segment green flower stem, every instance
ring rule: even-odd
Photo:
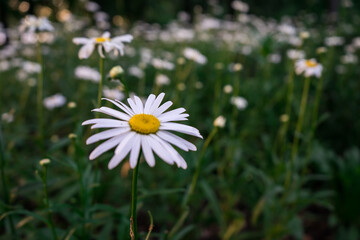
[[[121,83],[125,86],[124,87],[126,98],[129,98],[130,97],[128,87],[125,80],[122,78],[121,77],[121,81],[120,79]]]
[[[41,44],[38,40],[37,43],[37,47],[38,63],[40,64],[41,68],[38,76],[37,91],[37,101],[38,121],[38,135],[41,149],[43,150],[44,148],[44,126],[43,121],[44,123],[43,108],[43,102],[42,104],[43,98],[44,71],[43,66],[43,58],[41,48]]]
[[[97,108],[100,108],[101,106],[101,102],[102,92],[104,77],[104,58],[100,57],[99,58],[99,66],[100,78],[98,90]]]
[[[47,212],[48,220],[52,235],[54,240],[56,240],[58,239],[57,235],[52,218],[52,212],[50,209],[50,203],[48,194],[47,179],[47,164],[46,164],[44,165],[43,166],[43,173],[42,177],[44,194],[45,208],[46,206]]]
[[[304,118],[306,109],[308,95],[310,84],[310,78],[306,77],[304,85],[304,87],[302,95],[301,102],[298,119],[294,136],[294,140],[293,142],[291,155],[290,166],[287,172],[286,177],[285,184],[285,188],[286,188],[290,185],[291,181],[292,173],[294,166],[294,162],[297,155],[299,139],[301,132]]]
[[[280,149],[280,153],[282,157],[285,153],[285,145],[286,147],[285,137],[287,133],[289,124],[290,123],[291,113],[291,108],[293,99],[294,85],[294,73],[293,66],[291,66],[291,71],[289,76],[287,98],[286,106],[285,111],[286,116],[288,117],[287,121],[285,121],[281,130],[279,139]]]
[[[323,79],[324,78],[320,77],[319,81],[318,81],[315,100],[313,111],[312,118],[311,130],[309,140],[307,151],[307,155],[305,161],[303,169],[303,174],[305,174],[307,170],[307,168],[306,166],[310,156],[311,151],[312,141],[314,136],[318,121],[318,111],[321,97],[322,93],[323,83]]]
[[[216,73],[215,85],[214,92],[215,105],[214,106],[214,117],[216,117],[220,114],[221,102],[221,93],[222,95],[221,86],[221,76],[222,70],[217,70]]]
[[[183,210],[181,216],[169,233],[169,238],[173,237],[176,232],[180,229],[187,217],[189,213],[189,211],[188,204],[191,199],[191,197],[195,190],[199,175],[204,157],[207,148],[213,138],[216,134],[218,129],[219,128],[215,127],[206,139],[202,148],[197,164],[194,175],[193,176],[192,181],[183,199],[182,204],[182,208]]]
[[[9,195],[7,183],[5,175],[5,152],[3,138],[2,134],[2,130],[1,121],[0,122],[0,170],[2,186],[4,201],[6,205],[10,205],[10,195]],[[16,233],[13,220],[11,215],[9,215],[8,218],[9,223],[10,227],[11,234],[16,237]]]
[[[133,171],[132,190],[131,212],[130,223],[130,236],[132,240],[136,240],[138,239],[137,226],[137,216],[136,212],[137,208],[137,183],[139,167],[140,163],[140,159],[141,155],[140,154],[135,168]]]

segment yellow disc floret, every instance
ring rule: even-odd
[[[147,134],[156,133],[158,130],[160,126],[160,122],[155,116],[148,114],[136,114],[129,120],[129,124],[132,130],[142,134]]]
[[[110,38],[104,37],[97,37],[99,38],[95,38],[95,42],[97,43],[101,43],[105,42],[110,41]]]
[[[312,60],[306,60],[305,63],[307,67],[316,67],[318,65],[316,61]]]

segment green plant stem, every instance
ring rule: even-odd
[[[123,78],[119,81],[121,81],[124,86],[124,87],[126,98],[129,98],[130,97],[128,87],[125,80]]]
[[[2,134],[2,130],[1,121],[0,122],[0,166],[2,187],[4,198],[6,205],[10,205],[10,195],[9,195],[7,183],[5,175],[5,152],[3,138]],[[12,216],[8,216],[8,219],[10,227],[11,234],[16,237],[16,233]]]
[[[132,190],[131,210],[130,225],[130,236],[132,240],[136,240],[138,239],[137,226],[137,216],[136,212],[137,208],[137,184],[138,174],[140,162],[140,156],[141,156],[140,154],[135,168],[133,171]]]
[[[101,102],[102,92],[104,77],[104,58],[100,57],[99,58],[99,65],[100,79],[98,89],[98,95],[97,104],[97,108],[100,108],[101,106]]]
[[[322,93],[323,83],[323,79],[321,76],[320,78],[317,85],[316,95],[315,100],[312,117],[311,131],[310,133],[308,146],[307,151],[307,155],[304,164],[303,170],[303,174],[305,174],[307,170],[307,168],[306,166],[309,160],[311,151],[313,136],[314,138],[315,131],[317,126],[318,116],[318,111],[321,97]]]
[[[304,118],[306,109],[308,95],[310,84],[310,78],[306,77],[303,90],[300,107],[298,119],[294,136],[294,140],[293,142],[291,155],[290,166],[287,172],[285,184],[285,188],[286,188],[290,185],[292,176],[292,172],[294,167],[294,162],[297,155],[298,147],[299,140],[302,128]]]
[[[189,213],[188,204],[191,199],[191,197],[195,190],[199,175],[203,161],[206,150],[211,141],[216,134],[218,129],[219,128],[215,127],[206,139],[202,148],[193,177],[190,185],[183,199],[182,204],[182,211],[181,216],[169,233],[169,238],[173,237],[176,232],[180,229],[187,217]]]
[[[43,111],[43,102],[42,104],[43,98],[44,73],[43,62],[43,58],[41,48],[41,44],[38,40],[37,43],[37,47],[38,63],[40,64],[41,68],[38,76],[37,89],[37,101],[38,121],[38,135],[41,149],[44,150],[44,136]]]
[[[50,208],[50,203],[48,194],[47,179],[47,167],[45,164],[43,167],[44,170],[42,180],[43,178],[43,187],[44,193],[45,207],[47,208],[47,212],[49,224],[53,238],[54,240],[58,240],[57,235],[52,218],[52,214]]]

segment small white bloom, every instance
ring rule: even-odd
[[[110,38],[110,34],[109,32],[105,32],[101,37],[93,38],[86,38],[82,37],[78,38],[74,38],[73,41],[76,45],[83,45],[80,49],[78,55],[80,59],[85,59],[89,57],[92,53],[94,50],[95,46],[97,46],[99,55],[103,58],[105,58],[103,51],[103,48],[107,54],[113,50],[116,56],[120,51],[120,55],[124,55],[124,46],[125,48],[124,42],[128,43],[132,41],[133,37],[131,37],[133,36],[128,34],[112,38]]]
[[[343,37],[336,36],[333,36],[325,38],[325,45],[328,46],[339,46],[343,45],[345,41]]]
[[[183,53],[185,57],[186,58],[202,65],[207,63],[207,58],[197,50],[192,48],[187,47],[187,48],[184,49]]]
[[[224,93],[229,94],[233,91],[233,88],[230,84],[226,84],[228,85],[225,85],[223,89]]]
[[[58,94],[53,95],[49,97],[43,99],[43,103],[45,107],[49,110],[51,110],[55,108],[63,106],[66,102],[66,98],[62,95],[58,93]]]
[[[103,91],[103,95],[107,98],[112,99],[123,100],[125,96],[124,93],[117,88],[111,89],[106,86],[104,86]]]
[[[242,64],[238,63],[230,63],[228,67],[229,71],[234,72],[238,72],[242,70],[243,68]]]
[[[169,70],[173,70],[175,66],[174,64],[168,61],[157,58],[153,58],[151,62],[153,66],[157,69],[162,70],[162,69]]]
[[[116,79],[120,78],[120,77],[123,73],[124,71],[122,67],[118,65],[118,66],[113,67],[110,71],[109,74],[112,79]]]
[[[155,80],[156,85],[161,86],[165,85],[169,85],[170,84],[170,80],[169,77],[163,74],[157,74]]]
[[[358,61],[358,57],[356,55],[349,53],[341,57],[341,62],[344,64],[356,64]]]
[[[144,77],[144,75],[145,75],[143,70],[140,68],[136,66],[131,66],[128,70],[129,75],[134,76],[140,79]]]
[[[238,96],[233,96],[232,98],[231,96],[230,102],[235,106],[236,106],[237,109],[242,110],[246,108],[248,104],[247,100],[245,98]]]
[[[221,115],[219,116],[215,119],[213,123],[214,127],[224,128],[226,123],[226,118],[223,116]]]
[[[89,80],[93,82],[97,83],[99,82],[101,77],[99,72],[95,69],[91,68],[87,66],[77,66],[75,70],[75,76],[80,79],[85,80]]]
[[[289,49],[287,52],[287,54],[288,58],[292,60],[302,59],[306,56],[305,55],[304,51],[300,50],[293,49]]]
[[[39,161],[39,163],[42,167],[43,166],[47,165],[51,163],[50,159],[46,158],[47,159],[43,159]]]
[[[86,144],[92,144],[102,140],[106,140],[96,147],[91,153],[89,158],[92,160],[98,157],[107,151],[115,147],[114,155],[111,159],[108,165],[108,169],[113,169],[123,161],[128,154],[130,154],[129,162],[131,168],[135,168],[137,164],[140,150],[149,166],[155,166],[155,158],[153,152],[168,164],[173,165],[175,162],[179,168],[187,169],[187,163],[174,148],[173,145],[185,151],[196,151],[196,146],[169,131],[174,131],[202,138],[199,131],[195,128],[184,124],[175,123],[174,121],[182,121],[187,120],[188,114],[184,113],[187,110],[180,108],[165,112],[173,103],[168,101],[161,105],[163,99],[166,94],[162,93],[156,96],[152,94],[148,97],[144,104],[139,97],[135,96],[127,99],[129,107],[120,101],[115,100],[105,99],[121,109],[121,112],[105,106],[92,111],[99,112],[113,117],[116,119],[102,118],[98,118],[85,121],[81,125],[92,125],[91,129],[102,128],[107,128],[108,130],[95,134],[87,139]]]
[[[11,111],[4,113],[1,115],[1,120],[4,122],[9,123],[13,122],[14,118],[14,114],[15,110],[13,108]]]
[[[249,5],[247,3],[237,0],[235,2],[234,0],[231,4],[231,7],[235,10],[240,12],[244,12],[245,13],[249,11]]]
[[[267,60],[268,58],[268,61],[272,63],[277,64],[281,62],[281,55],[276,53],[268,55]]]
[[[49,31],[53,31],[54,29],[50,22],[47,18],[43,17],[38,18],[32,15],[28,15],[23,19],[22,20],[20,27],[20,32],[34,32]]]
[[[41,65],[35,62],[26,61],[24,62],[23,63],[22,68],[25,72],[29,74],[38,73],[41,71]]]
[[[314,59],[308,59],[310,60],[303,59],[299,59],[301,60],[297,60],[295,64],[295,71],[297,75],[304,73],[305,77],[315,76],[318,78],[320,78],[322,73],[323,68],[321,64],[320,64]]]

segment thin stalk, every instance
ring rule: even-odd
[[[37,101],[38,121],[38,132],[39,136],[40,146],[43,151],[44,148],[44,136],[43,111],[43,102],[42,104],[43,98],[44,71],[43,64],[43,58],[41,50],[41,44],[38,40],[37,43],[37,47],[38,63],[40,64],[41,68],[38,76],[37,91]]]
[[[50,227],[52,235],[54,240],[58,240],[57,235],[52,218],[52,216],[50,208],[50,203],[48,194],[47,179],[47,165],[44,165],[43,168],[44,170],[42,180],[43,178],[43,186],[44,194],[45,206],[47,209],[47,214]]]
[[[303,169],[303,174],[305,174],[307,170],[307,168],[306,166],[310,156],[311,150],[312,141],[314,136],[317,125],[318,117],[318,111],[321,97],[322,93],[323,83],[323,79],[321,76],[318,82],[314,106],[313,110],[312,119],[311,130],[309,140],[307,151],[307,155],[305,161]]]
[[[298,145],[301,132],[304,118],[306,109],[308,95],[310,83],[310,78],[306,77],[303,90],[300,107],[298,119],[294,136],[294,139],[292,147],[291,157],[290,166],[287,172],[285,184],[286,189],[289,185],[290,185],[292,173],[294,166],[294,162],[297,155],[298,149]]]
[[[236,125],[237,121],[236,120],[238,116],[239,109],[234,105],[233,107],[232,114],[232,121],[230,123],[231,134],[233,138],[236,133]],[[240,77],[241,71],[239,71],[237,72],[238,76],[237,79],[235,76],[233,86],[234,86],[233,93],[233,97],[237,97],[239,95],[240,87]]]
[[[138,239],[137,226],[137,216],[136,212],[137,208],[137,184],[138,174],[140,162],[140,156],[141,156],[140,154],[135,168],[133,171],[132,190],[131,210],[130,225],[130,236],[132,240],[136,240]]]
[[[124,87],[126,98],[129,98],[130,97],[128,87],[124,79],[122,77],[121,80],[120,80],[124,86]]]
[[[4,198],[6,205],[10,205],[10,195],[9,195],[7,183],[5,175],[5,151],[4,146],[2,133],[2,129],[1,122],[0,123],[0,165],[1,177],[2,187]],[[9,221],[11,234],[16,237],[16,233],[13,220],[11,215],[7,217]]]
[[[99,66],[100,78],[98,90],[98,96],[97,107],[100,108],[101,106],[101,102],[102,92],[104,77],[104,58],[100,57],[99,58]]]
[[[181,216],[169,233],[169,237],[171,238],[181,227],[186,219],[189,213],[189,210],[187,206],[189,202],[190,201],[196,187],[199,175],[204,157],[207,148],[213,138],[216,134],[218,129],[216,126],[209,135],[205,141],[201,151],[200,154],[194,174],[190,185],[183,199],[182,204],[182,211]]]

